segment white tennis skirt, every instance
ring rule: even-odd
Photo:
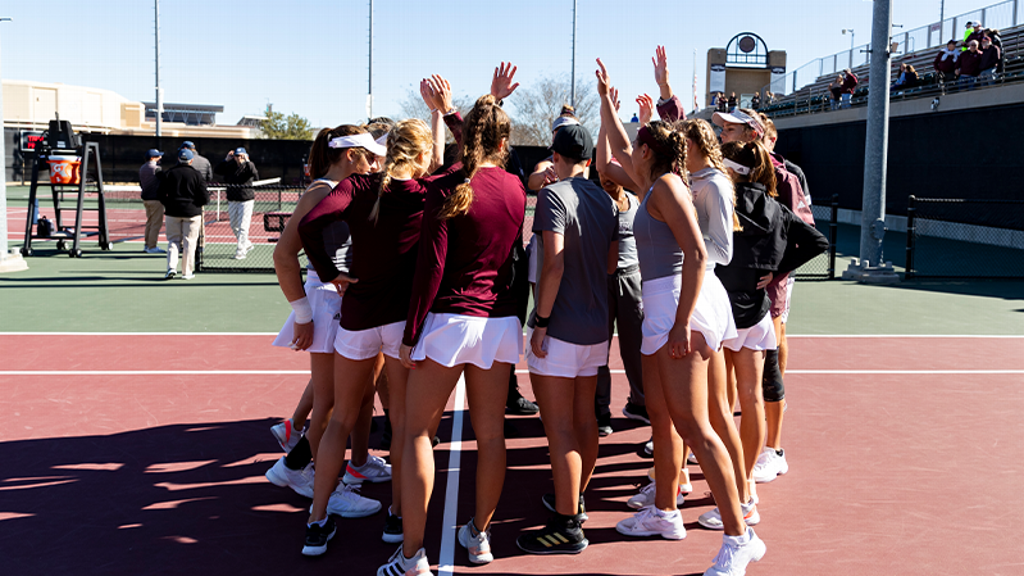
[[[523,340],[522,327],[517,317],[488,318],[446,313],[428,313],[419,342],[412,351],[412,359],[417,362],[427,358],[448,367],[464,364],[472,364],[484,369],[490,369],[494,362],[517,363],[523,351]]]
[[[315,271],[309,269],[305,286],[305,293],[313,312],[314,334],[313,342],[306,352],[333,354],[336,334],[339,328],[340,312],[342,297],[338,292],[334,284],[321,282]],[[272,344],[279,347],[290,347],[294,339],[294,326],[295,314],[292,312]]]
[[[349,331],[342,327],[338,328],[334,345],[334,350],[343,357],[353,360],[364,360],[376,357],[378,353],[382,352],[387,356],[398,359],[406,321],[401,321],[358,331]]]
[[[777,342],[772,319],[770,314],[766,313],[762,319],[755,325],[751,327],[742,329],[737,329],[737,333],[736,337],[726,340],[722,343],[725,347],[733,351],[738,351],[744,348],[756,351],[773,350],[777,348]]]
[[[667,344],[669,333],[674,325],[678,306],[681,283],[681,275],[674,275],[642,282],[642,299],[644,311],[641,351],[643,355],[652,355]],[[723,341],[736,336],[736,329],[727,292],[713,271],[706,271],[691,322],[691,330],[700,332],[711,349],[718,350]]]
[[[529,371],[533,374],[557,377],[570,378],[596,376],[600,367],[607,365],[609,352],[609,345],[607,341],[592,345],[577,345],[547,335],[542,346],[547,353],[546,358],[540,358],[534,355],[530,344],[534,329],[528,327],[526,338],[526,355]]]

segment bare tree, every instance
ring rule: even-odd
[[[526,85],[515,92],[509,103],[514,109],[512,140],[513,145],[530,146],[548,146],[551,141],[551,124],[559,115],[563,106],[570,103],[571,85],[569,74],[557,76],[544,76],[534,83]],[[592,81],[577,80],[576,87],[575,115],[583,125],[596,135],[599,122],[599,101]]]

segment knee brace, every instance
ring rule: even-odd
[[[779,353],[777,349],[767,351],[765,361],[762,383],[763,396],[765,402],[781,402],[785,397],[785,392],[782,374],[779,365],[778,357]]]

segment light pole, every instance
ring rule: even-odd
[[[154,0],[154,13],[155,19],[154,23],[155,37],[155,70],[156,92],[156,115],[155,134],[158,140],[162,135],[162,124],[163,102],[162,88],[160,82],[160,23],[159,0]]]
[[[575,70],[576,48],[577,15],[577,1],[574,0],[573,5],[573,22],[572,45],[571,70],[571,82],[570,105],[575,106]]]
[[[28,268],[20,254],[10,254],[8,242],[8,224],[6,194],[6,134],[0,129],[0,168],[0,272],[10,272],[24,270]],[[0,125],[2,125],[3,112],[2,89],[0,89]],[[10,18],[0,18],[0,22],[9,22],[14,20]]]
[[[368,55],[368,91],[366,105],[367,119],[373,119],[373,103],[372,80],[373,46],[373,0],[369,1],[369,32]]]
[[[842,34],[846,35],[848,32],[851,37],[851,47],[849,53],[849,61],[848,68],[853,69],[853,59],[854,47],[855,33],[854,29],[843,29]]]

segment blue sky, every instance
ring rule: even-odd
[[[161,78],[166,101],[224,105],[219,123],[234,123],[244,114],[259,114],[270,101],[278,111],[299,113],[319,127],[364,119],[367,85],[368,0],[252,0],[232,3],[203,0],[161,0]],[[667,46],[674,89],[688,105],[692,101],[693,51],[697,50],[698,91],[703,92],[706,51],[724,45],[738,32],[753,31],[765,39],[769,49],[787,50],[790,71],[818,57],[849,48],[850,38],[839,33],[842,28],[854,28],[858,45],[869,41],[872,4],[867,0],[833,2],[785,0],[645,3],[579,0],[576,76],[593,83],[594,59],[601,56],[624,97],[623,116],[632,114],[631,97],[643,92],[656,94],[650,59],[657,43]],[[455,92],[476,96],[487,92],[493,67],[502,60],[517,63],[522,84],[544,75],[570,73],[572,1],[568,0],[522,0],[515,2],[376,0],[374,10],[374,114],[399,116],[399,103],[422,76],[437,72],[449,78]],[[81,85],[112,90],[131,100],[154,100],[153,0],[25,0],[0,3],[0,17],[14,17],[14,22],[0,24],[0,73],[4,78]],[[912,29],[938,20],[939,0],[899,0],[893,7],[893,21]],[[946,17],[994,3],[963,0],[946,0]]]

